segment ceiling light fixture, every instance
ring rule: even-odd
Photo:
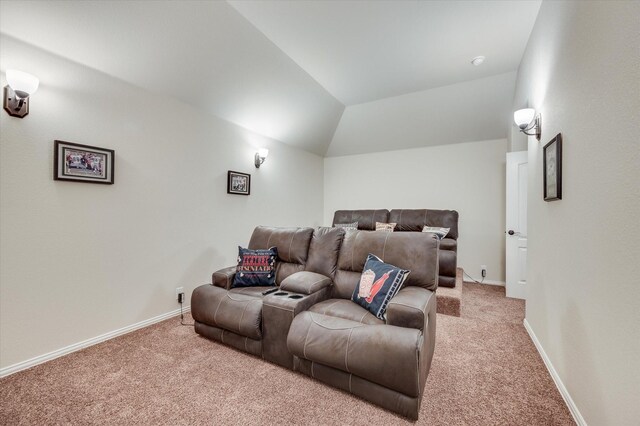
[[[519,128],[521,132],[527,135],[531,136],[535,136],[538,141],[541,139],[541,119],[540,114],[536,115],[535,113],[535,109],[531,108],[525,108],[514,112],[514,121]],[[534,130],[534,133],[529,133],[530,130]]]
[[[485,60],[486,59],[485,56],[476,56],[478,57],[474,57],[471,61],[471,64],[475,65],[473,66],[478,66],[482,64]]]
[[[25,72],[11,69],[6,71],[6,77],[8,85],[4,87],[4,100],[3,105],[5,110],[9,115],[22,118],[29,113],[29,96],[33,94],[38,88],[39,84],[38,78]]]

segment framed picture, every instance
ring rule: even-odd
[[[114,150],[56,140],[55,139],[54,152],[54,180],[58,180],[104,184],[114,184],[114,159],[115,155]]]
[[[228,170],[227,189],[227,193],[229,194],[250,195],[250,183],[251,175],[249,174]]]
[[[544,180],[544,201],[562,200],[562,135],[559,133],[548,143],[543,148]]]

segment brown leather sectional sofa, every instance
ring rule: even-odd
[[[235,266],[212,273],[212,283],[196,288],[192,294],[191,309],[197,333],[307,375],[356,395],[412,419],[417,419],[424,388],[434,351],[436,318],[436,303],[435,290],[438,284],[438,264],[439,242],[432,233],[395,233],[348,231],[338,228],[286,228],[256,227],[249,243],[249,249],[264,249],[276,246],[278,250],[276,276],[277,292],[263,295],[270,287],[231,288],[235,272]],[[402,288],[388,305],[384,321],[350,300],[359,280],[369,252],[386,262],[411,271]]]
[[[395,231],[404,232],[421,232],[424,226],[451,228],[449,232],[440,244],[439,269],[440,276],[438,285],[444,287],[455,287],[456,280],[457,258],[458,221],[459,217],[458,212],[454,210],[404,209],[395,209],[390,211],[385,209],[377,210],[339,210],[335,212],[332,225],[358,222],[358,230],[375,230],[375,222],[396,223]]]

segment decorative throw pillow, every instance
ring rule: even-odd
[[[386,223],[376,222],[376,226],[375,230],[378,231],[389,232],[393,232],[397,224],[395,223]]]
[[[346,230],[351,230],[349,229],[357,230],[358,228],[358,222],[352,222],[354,223],[335,224],[334,227],[339,228],[343,228]]]
[[[269,249],[251,250],[239,246],[238,262],[235,276],[232,288],[239,287],[268,286],[275,286],[275,270],[277,255],[277,248],[273,247]]]
[[[424,226],[422,232],[430,232],[436,234],[437,238],[441,240],[447,235],[450,230],[450,228],[440,227],[434,227]]]
[[[384,317],[389,301],[395,296],[402,286],[410,271],[399,268],[385,263],[375,255],[369,254],[366,261],[361,278],[355,289],[351,299],[374,314],[379,319],[386,319]]]

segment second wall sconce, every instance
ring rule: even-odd
[[[255,155],[255,167],[260,169],[260,165],[263,164],[269,153],[268,149],[263,148],[258,150]]]
[[[527,135],[535,136],[538,141],[541,139],[541,129],[540,114],[536,115],[535,113],[535,109],[531,108],[525,108],[514,112],[514,120],[516,124],[519,128],[521,132]],[[531,130],[534,130],[534,133],[530,133]]]
[[[6,71],[6,77],[8,85],[4,87],[4,100],[3,105],[5,110],[9,115],[21,118],[29,114],[29,96],[33,94],[38,88],[39,84],[38,78],[26,72],[10,69]]]

